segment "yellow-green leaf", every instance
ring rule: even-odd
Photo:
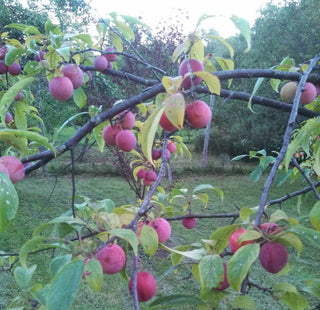
[[[208,35],[208,37],[216,40],[223,44],[228,50],[230,54],[230,57],[233,58],[234,54],[234,50],[232,46],[224,39],[221,37],[217,35]]]
[[[181,85],[183,78],[182,76],[172,77],[164,76],[162,79],[162,83],[167,92],[167,93],[172,94],[177,93]]]
[[[202,78],[203,80],[207,85],[209,89],[210,93],[218,95],[220,95],[221,86],[220,81],[216,76],[208,72],[200,71],[196,71],[198,72],[193,72],[193,75],[197,76]]]
[[[247,42],[247,48],[244,52],[246,53],[247,52],[251,49],[251,41],[250,26],[249,22],[245,19],[237,16],[236,15],[232,15],[230,19],[240,31],[241,34],[243,35]]]
[[[183,128],[184,117],[185,113],[185,101],[184,96],[180,93],[173,93],[175,94],[170,94],[164,102],[165,108],[165,112],[168,119],[172,124],[173,125],[179,129]]]

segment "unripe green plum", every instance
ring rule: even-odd
[[[3,156],[1,157],[0,158],[0,164],[4,165],[7,170],[9,173],[9,179],[10,179],[12,183],[16,183],[22,180],[25,176],[25,170],[23,165],[21,161],[17,158],[13,156]]]
[[[125,253],[121,247],[119,245],[115,244],[108,244],[96,253],[96,258],[100,263],[105,274],[114,274],[122,270],[125,265],[126,259]]]
[[[116,143],[120,150],[127,152],[129,152],[135,148],[136,144],[136,138],[134,134],[134,133],[129,130],[122,130],[117,134],[115,139]]]
[[[179,75],[184,77],[186,73],[190,72],[189,71],[188,67],[188,62],[189,62],[192,72],[203,71],[204,71],[204,67],[202,63],[197,59],[190,59],[187,61],[186,60],[182,61],[179,67]],[[185,77],[181,85],[183,88],[187,89],[191,87],[191,81],[190,77]],[[193,78],[193,82],[194,86],[197,86],[202,80],[202,78],[194,76]]]
[[[116,125],[108,125],[103,129],[102,134],[102,136],[104,140],[106,145],[115,146],[116,144],[116,138],[117,134],[121,131],[120,127]]]
[[[74,64],[67,64],[65,65],[64,65],[61,71],[64,75],[70,79],[73,85],[74,90],[75,89],[79,88],[82,84],[84,79],[83,72],[80,68],[80,67]]]
[[[198,100],[191,103],[187,104],[186,108],[186,112],[187,118],[191,127],[196,128],[204,128],[210,122],[212,115],[211,109],[209,107],[206,103],[200,100]]]
[[[288,103],[293,101],[295,96],[297,87],[297,83],[293,81],[292,81],[285,83],[282,87],[280,91],[280,97],[282,101]]]
[[[166,241],[170,238],[171,234],[171,227],[169,223],[166,219],[162,218],[156,218],[148,223],[149,226],[153,227],[156,231],[158,235],[158,241],[161,243]]]
[[[137,275],[137,285],[136,290],[137,288],[138,301],[140,302],[144,302],[150,300],[154,295],[156,291],[156,282],[152,274],[151,274],[147,272],[138,272]],[[133,286],[133,279],[131,278],[128,285],[129,290],[131,293]]]
[[[60,101],[66,101],[71,98],[74,89],[71,80],[67,77],[63,76],[59,76],[52,78],[49,83],[49,90],[53,98]]]
[[[279,243],[275,242],[267,242],[262,246],[260,250],[259,257],[262,267],[269,272],[274,274],[277,273],[283,269],[286,265],[288,261],[288,253],[287,248],[283,245]]]

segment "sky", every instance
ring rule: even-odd
[[[141,16],[144,22],[152,28],[161,20],[166,19],[170,16],[179,14],[178,8],[189,12],[189,20],[184,19],[186,32],[190,32],[194,30],[196,24],[199,17],[204,14],[217,16],[209,19],[202,23],[203,28],[212,28],[218,31],[219,35],[225,38],[239,32],[230,20],[231,15],[236,15],[244,18],[253,26],[255,19],[259,16],[258,12],[269,0],[211,0],[207,1],[185,0],[160,0],[156,1],[148,0],[123,1],[119,0],[108,1],[102,0],[92,0],[91,5],[101,17],[106,17],[109,12],[118,12],[116,13],[137,17]],[[275,5],[285,0],[271,0]]]

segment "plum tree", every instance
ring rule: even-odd
[[[49,90],[53,98],[60,101],[66,101],[71,98],[74,89],[71,81],[68,77],[62,76],[56,76],[51,79],[49,83]]]
[[[301,95],[300,102],[305,105],[311,103],[317,96],[317,90],[315,86],[311,82],[307,82],[304,87],[303,91]]]
[[[170,238],[171,234],[171,226],[167,220],[163,218],[157,218],[153,220],[152,220],[147,224],[152,227],[156,230],[158,237],[158,241],[161,243],[166,241]]]
[[[193,217],[191,218],[184,218],[182,221],[183,226],[187,229],[192,229],[196,226],[197,222],[197,218]],[[186,215],[190,215],[188,212]]]
[[[186,108],[186,113],[187,117],[186,117],[191,127],[196,128],[204,128],[210,122],[212,115],[211,109],[209,107],[204,101],[198,100],[188,104]]]
[[[4,165],[7,170],[9,173],[9,179],[10,179],[12,183],[16,183],[24,179],[25,175],[25,170],[23,165],[21,161],[17,158],[13,156],[7,155],[9,156],[4,156],[0,157],[0,164]]]
[[[98,251],[96,255],[96,258],[100,263],[105,274],[114,274],[122,270],[125,265],[126,260],[126,256],[124,251],[123,250],[119,245],[115,244],[108,244]]]
[[[248,230],[244,228],[240,228],[236,230],[230,235],[230,236],[228,241],[229,247],[232,253],[234,253],[241,247],[248,244],[252,244],[255,242],[251,240],[245,241],[244,241],[239,244],[239,239],[241,235],[247,231]]]
[[[83,75],[83,71],[77,65],[73,64],[68,64],[64,65],[61,71],[62,72],[64,76],[68,77],[71,81],[74,89],[76,89],[80,87],[82,85],[84,77]]]
[[[108,125],[103,129],[102,134],[102,136],[104,140],[106,145],[115,146],[116,144],[116,138],[117,134],[121,131],[120,127],[116,125]]]
[[[129,152],[135,148],[136,144],[136,138],[133,132],[129,130],[122,130],[116,135],[115,140],[116,144],[119,148],[121,150],[127,152]]]
[[[179,75],[183,76],[184,77],[183,81],[181,85],[182,87],[187,89],[191,87],[191,78],[189,77],[185,77],[185,75],[190,72],[190,71],[188,67],[189,65],[191,69],[191,72],[204,71],[204,68],[202,62],[197,59],[190,59],[187,61],[188,60],[183,60],[180,65],[179,68]],[[194,76],[193,81],[194,86],[197,86],[202,80],[203,79],[199,77],[195,77]]]
[[[154,295],[156,291],[156,286],[157,288],[156,282],[152,274],[147,272],[141,271],[137,273],[137,293],[139,302],[144,302],[150,300]],[[131,293],[133,286],[133,279],[131,278],[128,285],[129,290]]]
[[[108,65],[108,61],[105,56],[99,55],[101,56],[97,56],[94,61],[94,65],[95,69],[97,69],[99,71],[105,71],[103,70],[107,69]]]
[[[167,117],[166,113],[164,111],[163,114],[161,116],[159,124],[160,124],[160,125],[163,129],[164,130],[170,132],[177,130],[177,128],[171,123]]]
[[[286,265],[289,257],[287,249],[283,244],[276,242],[265,242],[267,243],[263,244],[260,250],[259,257],[262,267],[267,271],[274,274],[277,273],[283,269]]]
[[[297,87],[297,83],[293,81],[292,81],[285,83],[282,87],[280,91],[280,97],[282,101],[287,103],[293,101],[295,96]]]
[[[116,120],[118,127],[119,125],[121,129],[126,130],[130,130],[134,127],[135,123],[135,115],[130,111],[124,110],[126,111],[124,111],[117,115]]]

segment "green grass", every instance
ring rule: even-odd
[[[16,253],[23,243],[31,237],[33,229],[38,225],[48,221],[66,211],[70,208],[70,199],[72,192],[71,177],[67,174],[63,174],[56,178],[55,174],[68,164],[69,158],[67,154],[49,164],[45,175],[39,172],[34,173],[21,182],[16,184],[20,199],[20,205],[16,218],[5,232],[0,234],[0,250],[9,253]],[[223,162],[221,158],[210,158],[208,168],[201,169],[201,155],[195,155],[191,163],[186,159],[172,160],[172,168],[175,184],[191,189],[200,184],[210,184],[223,190],[225,198],[222,202],[214,192],[209,194],[209,203],[206,209],[199,203],[194,204],[193,213],[213,213],[236,212],[237,208],[258,206],[264,179],[252,184],[247,174],[252,171],[253,165],[228,162]],[[108,154],[101,154],[93,149],[81,164],[77,164],[76,177],[77,194],[97,199],[108,198],[114,200],[117,206],[124,204],[136,204],[137,200],[127,183],[119,176],[119,171]],[[185,259],[181,265],[172,267],[167,251],[161,249],[151,258],[140,251],[142,268],[153,273],[157,280],[157,297],[173,294],[188,294],[199,295],[199,285],[191,275],[191,260]],[[132,301],[129,295],[126,281],[119,275],[104,276],[103,289],[99,292],[92,291],[83,281],[80,287],[72,308],[73,310],[108,309],[133,309]],[[304,287],[305,280],[314,276],[320,270],[320,257],[313,247],[306,244],[299,258],[295,250],[290,249],[290,263],[291,271],[280,280],[291,283],[300,289]],[[208,239],[214,230],[224,225],[230,224],[231,219],[200,219],[193,230],[185,230],[180,221],[172,222],[172,236],[166,244],[171,247],[198,242],[202,239]],[[20,292],[10,271],[0,272],[0,309],[5,309],[7,303]],[[30,264],[38,264],[34,280],[42,281],[43,285],[48,279],[48,263],[52,258],[52,250],[29,257]],[[282,209],[291,216],[301,218],[307,215],[314,203],[311,192],[306,197],[299,214],[297,207],[297,198],[282,204]],[[263,270],[257,260],[252,267],[250,277],[256,283],[270,288],[278,279],[278,275],[270,275]],[[252,287],[250,294],[259,310],[283,309],[268,295]],[[298,188],[299,184],[292,184],[282,188],[272,188],[269,199],[277,198]],[[127,270],[130,275],[132,257],[129,252]],[[320,301],[310,298],[310,310]],[[226,302],[220,309],[230,309],[230,305]],[[193,309],[191,305],[178,307],[178,309]],[[270,207],[269,214],[276,210],[276,207]],[[227,294],[236,295],[230,289]]]

